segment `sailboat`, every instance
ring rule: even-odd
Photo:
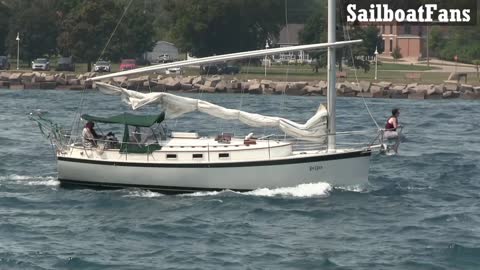
[[[83,137],[66,134],[56,126],[51,124],[40,114],[32,114],[31,118],[36,121],[57,147],[58,179],[62,184],[70,184],[100,187],[135,187],[168,192],[187,192],[223,190],[246,191],[262,188],[291,187],[306,183],[327,182],[334,186],[358,186],[368,183],[369,165],[372,147],[350,148],[336,148],[336,95],[335,48],[358,43],[362,40],[335,42],[335,0],[329,0],[328,42],[324,43],[267,49],[213,56],[157,65],[90,78],[103,94],[118,95],[134,110],[151,105],[158,105],[163,109],[155,115],[142,115],[127,113],[110,116],[81,115],[84,121],[121,125],[124,129],[122,141],[111,141],[104,138],[96,140],[95,145],[86,145]],[[122,88],[105,82],[117,76],[128,76],[155,72],[170,68],[221,62],[252,57],[260,57],[288,52],[313,50],[328,49],[328,83],[327,106],[320,105],[316,113],[303,124],[283,118],[268,116],[226,108],[201,100],[179,96],[169,93],[142,93]],[[203,137],[195,132],[169,131],[163,124],[165,120],[176,119],[189,112],[198,112],[222,119],[237,120],[253,127],[276,127],[291,138],[306,142],[312,142],[319,147],[306,150],[297,150],[294,141],[266,136],[256,138],[254,134],[238,137],[228,133],[221,133],[213,137]]]

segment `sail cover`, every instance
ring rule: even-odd
[[[321,142],[325,141],[327,133],[327,111],[325,106],[321,105],[315,114],[304,124],[300,124],[284,118],[278,117],[266,116],[234,109],[230,109],[213,104],[202,100],[179,96],[168,93],[141,93],[105,83],[97,82],[96,85],[102,93],[110,95],[120,95],[123,101],[129,105],[134,110],[135,110],[147,105],[159,105],[165,112],[165,119],[174,119],[179,117],[186,113],[197,111],[211,115],[211,116],[227,120],[238,120],[247,125],[254,127],[269,127],[278,128],[290,136],[305,140]]]

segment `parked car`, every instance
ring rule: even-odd
[[[169,68],[165,70],[165,74],[170,75],[179,75],[183,74],[183,69],[179,67],[175,68]]]
[[[48,59],[46,58],[38,58],[33,61],[32,62],[32,70],[42,70],[46,71],[50,70],[50,63]]]
[[[240,73],[240,66],[234,65],[226,64],[222,66],[222,73],[225,74],[236,74]]]
[[[111,72],[111,65],[109,61],[97,61],[94,65],[94,71],[97,72]]]
[[[125,59],[121,61],[120,67],[120,71],[130,70],[133,69],[137,68],[136,60],[134,59]]]
[[[6,70],[10,69],[10,64],[8,60],[8,57],[4,56],[0,56],[0,70]]]
[[[58,63],[57,61],[56,71],[70,71],[74,72],[75,70],[75,64],[73,61],[72,57],[71,56],[69,57],[63,57],[59,58]]]
[[[218,64],[202,65],[200,68],[200,74],[204,74],[203,75],[207,74],[212,75],[216,74],[220,75],[225,74],[236,74],[240,72],[240,68],[239,66],[225,63],[222,63]]]

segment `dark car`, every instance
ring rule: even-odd
[[[10,69],[10,64],[7,57],[5,56],[0,56],[0,70],[6,70]]]
[[[236,74],[240,73],[240,66],[235,65],[231,65],[225,64],[227,65],[222,66],[222,73],[225,74]]]
[[[236,74],[240,72],[240,68],[239,66],[223,63],[219,63],[221,64],[216,64],[202,65],[200,68],[200,74],[205,75],[212,75],[219,74],[217,75],[230,74]]]
[[[57,63],[56,70],[57,71],[70,71],[74,72],[75,70],[75,65],[73,61],[72,57],[62,57],[60,58],[59,59]]]

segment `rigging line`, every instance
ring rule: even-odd
[[[122,15],[110,36],[98,59],[96,60],[98,61],[101,59],[105,52],[108,46],[111,41],[111,40],[116,32],[119,26],[126,14],[129,8],[133,2],[133,0],[130,0],[130,1],[127,6],[124,10],[124,11]]]
[[[73,132],[73,130],[77,125],[77,130],[80,124],[80,120],[76,121],[76,119],[79,119],[81,115],[83,106],[85,100],[85,96],[87,88],[86,85],[82,91],[82,95],[79,107],[74,115],[74,120],[73,118],[71,132]],[[105,52],[115,33],[126,14],[129,8],[133,2],[133,0],[130,0],[121,17],[117,23],[117,24],[110,36],[99,57],[97,60],[98,61],[101,59]]]
[[[353,51],[351,46],[349,46],[349,49],[352,62],[352,65],[354,72],[356,83],[358,87],[360,86],[358,78],[356,66],[354,60]],[[381,129],[377,122],[373,116],[366,101],[364,96],[362,94],[362,99],[366,109],[372,120],[378,129]],[[344,34],[346,40],[349,41],[351,40],[349,28],[344,20],[342,23],[343,24]],[[343,18],[343,9],[340,9],[342,14],[341,13],[341,18]]]

